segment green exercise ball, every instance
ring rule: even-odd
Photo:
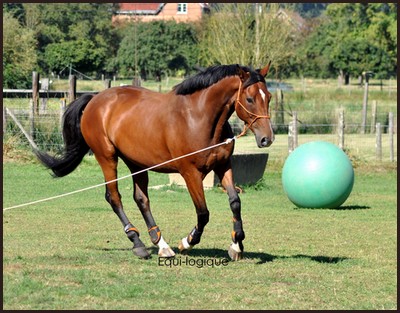
[[[351,162],[346,154],[339,148],[332,143],[321,141],[314,141],[299,146],[289,155],[285,162],[282,172],[282,182],[284,190],[290,201],[298,207],[307,208],[336,208],[343,204],[351,193],[354,182],[354,171]]]

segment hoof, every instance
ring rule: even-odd
[[[191,250],[193,246],[192,246],[187,242],[187,238],[186,237],[184,238],[179,242],[178,247],[179,250],[181,254],[186,254]]]
[[[151,256],[148,252],[146,248],[144,247],[139,247],[135,248],[136,247],[132,248],[133,254],[142,259],[149,259]]]
[[[171,258],[175,256],[175,252],[169,247],[164,247],[166,248],[159,249],[158,256],[161,257],[167,258]]]
[[[237,261],[243,258],[243,245],[240,243],[232,243],[229,248],[228,250],[228,254],[230,258],[234,261]]]

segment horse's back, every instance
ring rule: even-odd
[[[169,95],[156,92],[141,87],[125,86],[123,87],[116,87],[108,89],[96,95],[89,103],[85,109],[81,123],[81,129],[85,139],[94,152],[98,151],[98,153],[118,151],[129,159],[137,161],[141,165],[147,165],[159,161],[165,161],[165,155],[169,157],[167,144],[165,138],[168,137],[169,121],[168,117]],[[151,157],[152,154],[160,156]]]
[[[136,117],[139,119],[142,114],[145,115],[145,110],[151,110],[151,106],[156,106],[158,109],[163,101],[164,95],[141,87],[129,86],[123,86],[121,87],[115,87],[105,90],[94,96],[85,109],[82,123],[85,123],[84,118],[88,120],[92,125],[98,118],[103,125],[108,127],[108,123],[120,123],[129,116],[130,122],[128,123],[132,123],[131,119]]]
[[[91,108],[95,111],[100,109],[109,108],[111,107],[114,110],[120,108],[118,107],[127,109],[131,107],[149,97],[154,98],[159,97],[163,94],[158,93],[142,87],[130,86],[121,86],[119,87],[113,87],[105,90],[94,96],[90,102],[87,108]]]

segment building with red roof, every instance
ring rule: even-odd
[[[203,15],[204,14],[209,12],[209,7],[208,3],[119,3],[119,7],[113,19],[114,23],[119,23],[127,21],[139,20],[143,22],[157,20],[174,20],[178,22],[192,22],[200,20]]]

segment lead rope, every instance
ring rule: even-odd
[[[43,199],[38,200],[27,203],[22,204],[9,207],[3,209],[3,212],[12,209],[31,205],[63,197],[81,192],[96,188],[124,179],[132,177],[139,174],[156,168],[166,164],[171,163],[180,159],[202,152],[224,145],[228,144],[237,139],[237,137],[232,137],[223,142],[201,149],[166,161],[136,172],[116,179],[92,186],[91,186],[70,192]]]

